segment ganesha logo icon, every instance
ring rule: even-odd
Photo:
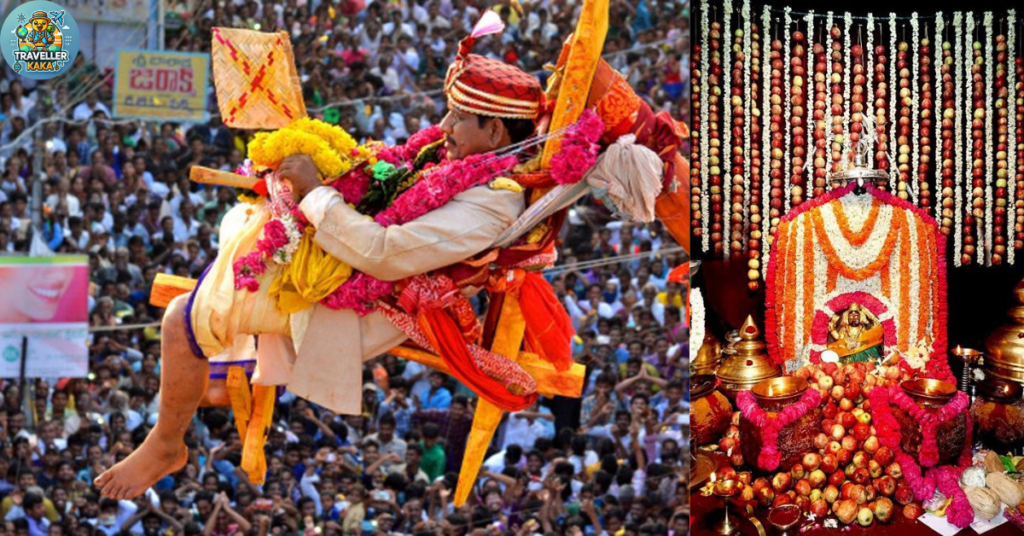
[[[43,0],[32,0],[13,9],[4,22],[0,34],[0,51],[16,73],[27,78],[42,80],[53,78],[69,69],[77,55],[79,49],[77,25],[71,13],[56,3]]]

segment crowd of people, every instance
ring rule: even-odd
[[[240,467],[242,444],[230,408],[201,409],[187,437],[191,457],[185,467],[133,501],[117,501],[99,496],[91,481],[138,446],[158,417],[161,309],[149,305],[150,289],[158,272],[196,278],[217,254],[219,220],[237,202],[234,190],[192,185],[187,172],[191,164],[233,170],[244,161],[245,133],[221,126],[211,93],[209,124],[150,123],[111,119],[112,74],[81,53],[67,75],[43,82],[18,77],[8,66],[0,83],[0,255],[25,255],[35,241],[57,252],[89,256],[90,371],[88,378],[4,382],[0,421],[0,533],[21,535],[232,534],[493,534],[682,535],[688,532],[688,362],[685,285],[667,281],[668,272],[686,258],[660,224],[621,223],[600,204],[586,198],[570,210],[560,242],[560,262],[545,274],[574,320],[574,359],[587,367],[583,398],[542,398],[534,407],[509,415],[498,430],[467,506],[454,508],[453,494],[476,404],[473,393],[450,377],[386,354],[364,366],[363,414],[342,417],[286,392],[279,397],[266,448],[269,476],[256,487]],[[311,114],[341,125],[358,139],[399,143],[445,114],[441,84],[456,47],[488,5],[472,0],[322,0],[169,1],[167,49],[208,52],[213,26],[289,31]],[[688,121],[688,7],[678,0],[613,0],[605,57],[654,109]],[[477,51],[544,75],[576,21],[579,0],[541,0],[495,6],[507,30],[477,45]],[[42,209],[33,211],[33,190],[42,190]],[[486,304],[483,296],[473,299],[481,312]]]

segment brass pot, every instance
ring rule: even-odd
[[[690,431],[692,444],[697,447],[718,442],[731,423],[733,408],[728,399],[716,390],[717,380],[714,375],[699,375],[691,378],[691,403],[690,412],[691,418]]]
[[[950,383],[932,379],[920,379],[901,382],[900,386],[920,407],[931,413],[935,413],[953,398],[957,391],[956,387]],[[939,427],[936,432],[939,455],[938,465],[956,464],[966,442],[967,430],[967,413],[963,412]],[[917,421],[898,407],[891,407],[892,413],[901,428],[902,439],[901,444],[903,451],[917,460],[923,438],[922,432]]]
[[[978,384],[979,395],[974,401],[970,410],[975,429],[974,436],[999,452],[1014,451],[1024,445],[1024,401],[1022,397],[1024,390],[1020,384],[1007,380],[989,378]]]
[[[816,451],[814,439],[820,430],[823,412],[820,406],[811,410],[797,421],[779,431],[777,445],[780,456],[780,467],[758,467],[764,471],[787,470],[796,463],[800,462],[805,454]],[[761,381],[751,389],[752,393],[761,409],[770,414],[776,414],[800,400],[809,387],[807,380],[793,376],[784,376]],[[763,443],[761,430],[741,414],[739,427],[740,431],[740,446],[746,463],[756,466]]]
[[[982,365],[987,377],[992,377],[1009,380],[1024,384],[1024,340],[1021,336],[1024,331],[1024,279],[1013,289],[1019,304],[1008,310],[1007,314],[1010,318],[1011,322],[994,330],[987,339],[985,345],[986,351]]]
[[[759,339],[760,331],[754,323],[753,317],[749,316],[739,331],[740,341],[733,346],[736,353],[727,358],[718,370],[717,375],[721,382],[720,389],[727,397],[734,400],[737,393],[743,390],[749,390],[763,380],[783,375],[781,369],[771,360],[766,351],[766,344]]]
[[[714,375],[717,371],[722,361],[722,355],[723,347],[721,341],[716,338],[709,330],[705,335],[703,342],[695,357],[691,362],[691,371],[694,376],[707,374]]]

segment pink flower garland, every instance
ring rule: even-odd
[[[385,227],[410,222],[444,205],[461,192],[486,183],[496,177],[510,172],[518,162],[516,154],[497,157],[492,154],[480,154],[457,160],[444,160],[423,174],[417,182],[393,201],[392,205],[375,216],[374,221]],[[395,283],[380,281],[366,274],[357,274],[320,302],[331,309],[352,308],[362,317],[373,311],[375,302],[391,293]],[[567,146],[578,148],[584,153],[560,157],[560,165],[585,166],[575,170],[580,174],[576,181],[593,165],[598,146],[594,143],[604,131],[603,121],[591,110],[585,110],[563,139],[563,154]],[[439,128],[432,127],[416,135],[403,147],[382,150],[377,157],[396,165],[410,161],[417,156],[422,147],[444,136]],[[554,168],[556,159],[552,159],[552,177],[559,180]],[[563,179],[572,182],[572,178],[566,174]]]
[[[961,392],[935,414],[929,414],[923,419],[918,418],[924,410],[920,408],[897,386],[886,388],[875,388],[869,396],[872,416],[880,443],[893,449],[896,461],[902,470],[904,477],[917,500],[922,501],[932,498],[936,489],[953,500],[945,512],[948,521],[961,529],[973,522],[974,513],[964,493],[957,483],[962,470],[971,465],[972,444],[971,421],[967,408],[967,396]],[[894,402],[918,421],[932,421],[935,425],[927,427],[922,422],[922,434],[924,439],[919,456],[924,457],[926,448],[930,443],[935,452],[932,464],[937,463],[938,455],[935,435],[937,426],[952,419],[959,413],[967,414],[967,434],[964,448],[958,461],[959,465],[934,467],[925,476],[915,459],[904,452],[901,447],[901,429],[891,410],[890,402]],[[906,408],[907,400],[913,409]],[[930,428],[930,434],[924,431]]]
[[[831,301],[827,303],[827,307],[833,311],[842,311],[848,309],[854,302],[866,308],[875,316],[881,318],[887,312],[887,308],[879,299],[872,295],[861,291],[851,293],[838,296]],[[827,345],[829,316],[819,309],[815,314],[815,318],[812,325],[812,342],[823,346]],[[884,340],[896,340],[896,327],[893,319],[889,318],[881,323],[884,333]],[[814,364],[820,364],[820,351],[811,350],[810,362]]]
[[[780,454],[778,450],[778,437],[780,430],[792,424],[821,404],[821,395],[816,389],[808,389],[801,397],[799,401],[787,407],[773,416],[761,409],[751,391],[740,391],[736,396],[737,405],[745,418],[749,420],[761,430],[761,450],[758,456],[758,465],[761,469],[769,471],[777,468],[780,463]]]
[[[927,212],[912,204],[877,188],[870,184],[864,184],[867,192],[884,203],[912,212],[936,232],[936,249],[934,253],[938,260],[938,280],[930,283],[936,285],[940,303],[946,303],[948,294],[947,283],[947,270],[945,253],[946,245],[946,238],[938,229],[938,223]],[[778,320],[776,309],[776,293],[770,291],[766,293],[765,334],[770,356],[777,362],[783,363],[786,359],[782,350],[782,340],[777,330]],[[857,185],[851,184],[831,191],[822,196],[806,201],[795,207],[782,217],[781,222],[791,222],[804,213],[822,206],[851,192]],[[935,338],[932,347],[943,353],[947,347],[947,330],[948,312],[942,307],[936,314],[936,323],[932,332]],[[930,359],[926,367],[926,377],[954,381],[952,373],[944,359]],[[766,289],[779,288],[776,278],[778,255],[770,255],[765,274]],[[773,249],[778,247],[773,237]]]
[[[259,282],[256,276],[263,274],[266,269],[266,261],[272,257],[276,251],[290,242],[283,223],[278,219],[270,219],[263,227],[263,235],[257,242],[254,250],[236,260],[233,266],[235,278],[233,287],[237,290],[245,289],[252,293],[259,290]],[[299,208],[296,206],[291,209],[290,213],[300,234],[304,231],[309,222]]]
[[[559,152],[552,157],[550,164],[551,176],[554,181],[562,185],[578,183],[595,163],[599,147],[597,143],[604,131],[604,123],[598,115],[588,108],[583,112],[578,120],[564,137]]]
[[[931,413],[917,405],[902,389],[895,387],[890,394],[890,400],[900,409],[907,413],[921,426],[922,434],[922,443],[918,457],[921,463],[929,468],[939,462],[939,455],[937,441],[937,429],[959,415],[965,413],[968,407],[968,397],[962,392],[958,391],[951,401],[946,404],[935,413]]]

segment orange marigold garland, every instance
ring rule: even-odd
[[[837,202],[833,203],[835,216],[840,230],[844,239],[852,245],[858,247],[862,246],[866,241],[873,230],[879,214],[881,206],[880,202],[874,198],[869,213],[862,227],[859,231],[852,231],[849,221],[841,204]]]
[[[816,232],[816,238],[829,262],[829,266],[845,278],[854,281],[862,281],[874,275],[888,263],[905,224],[901,215],[894,214],[893,220],[878,256],[861,268],[853,268],[845,264],[836,251],[826,230],[824,222],[820,211],[813,211],[810,216]]]
[[[822,310],[842,311],[855,301],[870,308],[875,315],[890,315],[892,322],[886,329],[886,338],[891,339],[901,352],[906,352],[921,340],[930,341],[933,349],[945,348],[945,317],[936,305],[945,301],[945,238],[939,233],[937,223],[921,209],[869,185],[865,186],[872,200],[852,196],[853,185],[848,185],[809,201],[787,214],[781,222],[775,251],[767,264],[766,332],[771,355],[780,364],[796,358],[798,367],[806,359],[815,360],[827,334],[820,320]],[[833,218],[824,213],[838,214],[842,203],[851,202],[870,212],[866,201],[880,204],[882,213],[870,226],[876,231],[869,239],[875,243],[858,248],[844,240],[863,231],[849,229],[847,218],[840,216]],[[879,275],[883,276],[881,292],[865,290],[864,283]],[[807,315],[801,311],[814,311],[818,314]]]

